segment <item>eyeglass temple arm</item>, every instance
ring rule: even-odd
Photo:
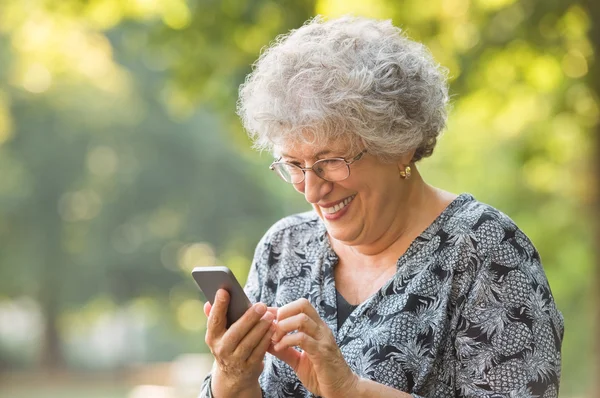
[[[360,159],[367,151],[365,148],[363,151],[362,151],[357,155],[350,161],[346,161],[347,164],[351,164]]]

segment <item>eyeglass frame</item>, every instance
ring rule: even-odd
[[[337,182],[342,181],[346,179],[350,176],[350,165],[357,161],[361,159],[366,152],[367,154],[367,149],[364,149],[350,160],[341,157],[327,158],[321,159],[314,162],[312,166],[308,167],[303,167],[289,162],[281,161],[281,157],[275,161],[270,164],[269,169],[273,171],[285,182],[291,184],[299,184],[305,181],[307,171],[313,171],[316,176],[328,182]],[[320,162],[329,161],[333,160],[339,160],[343,161],[346,165],[348,171],[348,175],[344,178],[340,180],[332,181],[326,179],[320,176],[314,169],[315,165],[316,165]],[[291,182],[284,179],[279,172],[276,171],[274,165],[281,164],[289,165],[295,167],[299,169],[303,172],[303,178],[298,182]]]

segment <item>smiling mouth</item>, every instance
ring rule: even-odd
[[[330,214],[334,214],[338,212],[348,205],[354,198],[357,195],[353,195],[353,196],[347,198],[334,206],[330,207],[321,207],[322,211],[325,213]]]

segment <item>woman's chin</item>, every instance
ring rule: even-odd
[[[347,245],[351,245],[356,239],[356,234],[349,228],[342,228],[329,225],[326,225],[328,234],[331,238],[338,242],[343,243]]]

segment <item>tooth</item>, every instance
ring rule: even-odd
[[[353,196],[352,196],[345,199],[341,202],[331,207],[327,208],[322,208],[325,213],[329,214],[333,214],[339,211],[345,207],[353,200]]]

